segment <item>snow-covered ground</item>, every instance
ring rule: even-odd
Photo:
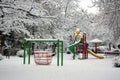
[[[80,60],[76,59],[77,60],[72,60],[72,55],[70,54],[65,54],[64,57],[64,66],[57,67],[56,62],[57,64],[56,57],[53,58],[51,65],[48,66],[44,65],[37,65],[34,63],[34,59],[32,55],[31,58],[31,63],[30,65],[26,64],[24,66],[23,62],[23,58],[20,58],[16,56],[11,56],[10,59],[6,59],[4,56],[4,59],[0,61],[0,80],[120,80],[120,68],[117,68],[113,67],[112,60],[112,58],[98,59],[97,59],[94,57],[90,56],[89,59],[84,60]],[[26,59],[28,59],[27,57]]]

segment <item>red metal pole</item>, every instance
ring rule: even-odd
[[[95,52],[97,55],[97,43],[95,43]]]
[[[87,44],[86,37],[86,33],[84,33],[85,39],[85,59],[89,58],[88,57],[87,50],[88,45]]]
[[[83,44],[83,48],[82,59],[86,59],[87,58],[87,54],[86,49],[87,51],[86,44],[86,35],[87,34],[83,33],[83,42],[82,40]]]

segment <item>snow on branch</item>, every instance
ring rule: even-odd
[[[52,18],[53,19],[57,17],[55,16],[42,16],[40,15],[40,11],[37,10],[37,11],[34,9],[31,10],[31,7],[30,9],[20,8],[22,7],[17,7],[13,5],[8,5],[0,3],[0,7],[5,8],[9,8],[20,11],[26,12],[28,15],[39,18]],[[32,12],[32,10],[33,10],[33,11]],[[38,13],[35,13],[36,12]]]

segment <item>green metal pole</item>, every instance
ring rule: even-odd
[[[30,52],[31,42],[29,40],[28,45],[28,64],[30,64],[30,54],[31,50]]]
[[[61,49],[62,47],[61,52],[61,66],[63,66],[63,41],[61,41]]]
[[[59,40],[58,38],[57,45],[57,66],[59,66]]]
[[[26,58],[26,40],[24,38],[24,57],[23,64],[25,64],[26,60],[25,62]]]

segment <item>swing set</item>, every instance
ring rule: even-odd
[[[31,46],[31,43],[36,42],[52,42],[57,43],[57,66],[61,66],[59,65],[63,66],[63,41],[58,39],[24,39],[24,55],[23,64],[26,64],[26,48],[28,48],[28,53],[27,51],[28,57],[28,64],[30,64],[30,58],[31,48],[30,50]],[[37,58],[35,56],[34,54],[34,58]],[[48,53],[46,52],[45,52],[46,54]],[[35,51],[35,53],[36,53],[36,52]],[[38,54],[38,53],[37,52],[37,54]]]

